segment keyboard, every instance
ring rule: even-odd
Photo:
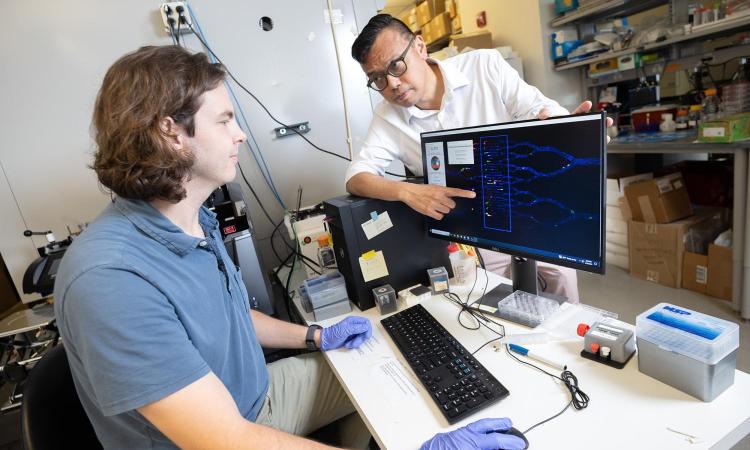
[[[509,391],[491,374],[419,303],[380,321],[394,342],[449,423],[452,424],[493,404],[508,395]]]

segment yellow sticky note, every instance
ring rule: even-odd
[[[371,251],[364,254],[359,258],[359,262],[362,272],[365,283],[366,282],[389,275],[385,261],[383,251]]]

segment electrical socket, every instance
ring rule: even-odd
[[[167,34],[170,34],[170,18],[172,21],[171,31],[176,34],[179,27],[180,34],[191,33],[192,19],[185,1],[179,1],[177,2],[169,2],[161,4],[159,8],[160,14]],[[179,23],[180,11],[184,20],[180,25]]]

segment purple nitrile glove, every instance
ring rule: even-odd
[[[325,351],[345,347],[351,349],[358,347],[372,335],[372,328],[370,322],[367,318],[356,316],[351,316],[329,327],[321,329],[321,343],[320,348]]]
[[[519,437],[498,432],[508,430],[513,425],[509,418],[485,418],[447,433],[439,433],[422,445],[420,450],[494,450],[498,449],[513,450],[523,450],[527,444]]]

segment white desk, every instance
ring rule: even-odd
[[[578,411],[571,408],[559,417],[531,431],[527,435],[531,448],[542,449],[562,448],[567,449],[596,448],[619,449],[647,448],[670,449],[728,449],[750,432],[750,375],[736,370],[734,385],[710,403],[705,403],[639,372],[635,355],[622,371],[581,358],[582,340],[551,343],[534,347],[566,362],[579,381],[579,387],[591,398],[588,408]],[[571,400],[568,391],[552,378],[513,360],[504,352],[496,352],[489,344],[474,356],[511,392],[508,397],[454,425],[450,426],[380,324],[381,317],[376,307],[361,313],[355,306],[351,314],[369,318],[373,324],[375,340],[364,344],[368,352],[340,349],[323,353],[325,357],[382,449],[415,449],[435,434],[465,425],[483,417],[510,417],[518,429],[523,430],[561,410]],[[496,335],[488,330],[470,331],[461,327],[456,320],[458,308],[441,295],[422,303],[424,307],[471,352]],[[385,373],[399,363],[407,381],[396,383]],[[504,321],[506,333],[528,332],[529,328]],[[702,443],[692,444],[679,434],[669,431],[666,427],[698,437]],[[314,323],[312,315],[304,312],[296,295],[294,302],[306,322]],[[504,279],[491,273],[488,290]],[[484,285],[481,274],[472,300],[480,295]],[[338,322],[342,316],[319,322],[323,327]],[[465,298],[469,288],[454,288],[454,292]]]

